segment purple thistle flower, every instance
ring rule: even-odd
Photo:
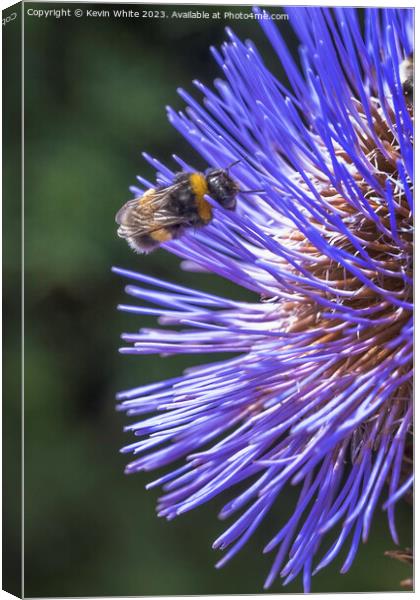
[[[408,453],[412,431],[412,291],[413,109],[400,66],[413,52],[413,10],[365,8],[363,28],[354,9],[288,8],[290,22],[300,40],[300,67],[293,59],[276,25],[269,18],[259,20],[290,81],[287,88],[268,70],[253,43],[240,41],[231,30],[221,50],[211,49],[225,76],[210,89],[196,81],[202,104],[181,89],[187,112],[168,111],[170,121],[211,166],[223,167],[239,159],[231,173],[243,189],[263,189],[264,193],[240,195],[236,212],[225,210],[210,198],[216,218],[209,225],[163,246],[183,259],[185,269],[214,272],[255,293],[255,302],[238,302],[121,269],[113,270],[131,281],[126,290],[138,303],[118,307],[135,315],[156,315],[160,327],[122,335],[125,354],[188,354],[235,353],[235,358],[191,368],[179,377],[119,393],[120,409],[139,419],[127,427],[138,439],[123,450],[135,455],[126,472],[157,469],[182,459],[184,463],[149,485],[164,489],[157,513],[171,520],[231,488],[238,494],[220,510],[221,519],[235,518],[213,547],[227,551],[217,566],[223,566],[250,538],[289,484],[301,486],[298,502],[263,550],[273,553],[273,565],[264,586],[269,587],[278,576],[287,584],[302,573],[305,591],[309,591],[311,575],[328,565],[350,539],[341,572],[349,570],[361,540],[366,541],[378,502],[387,512],[392,539],[398,543],[394,514],[397,501],[409,493],[413,478]],[[146,159],[158,170],[158,183],[171,183],[175,173],[147,154]],[[338,537],[323,556],[316,554],[324,535],[338,526]],[[183,170],[196,170],[177,157],[173,157]],[[153,184],[138,178],[146,188]],[[132,188],[137,196],[145,190]]]

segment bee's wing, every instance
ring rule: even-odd
[[[179,216],[174,216],[169,207],[169,203],[170,193],[174,190],[176,186],[171,186],[160,190],[150,189],[141,197],[128,201],[118,212],[116,216],[116,221],[119,226],[118,233],[119,237],[126,238],[145,235],[164,227],[179,225],[184,223],[185,219]]]

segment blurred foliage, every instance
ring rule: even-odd
[[[89,18],[42,19],[25,17],[25,218],[26,293],[25,508],[25,596],[56,596],[248,593],[260,593],[273,556],[262,556],[262,547],[274,532],[281,516],[290,512],[297,490],[284,491],[274,514],[234,560],[220,572],[212,568],[218,557],[210,545],[225,527],[215,516],[225,499],[219,498],[206,506],[171,523],[156,518],[154,507],[159,491],[145,492],[144,487],[156,474],[123,475],[126,459],[117,452],[130,438],[121,432],[126,419],[114,411],[116,391],[178,374],[193,358],[121,357],[117,351],[120,333],[142,325],[135,317],[119,314],[114,308],[123,298],[123,282],[109,272],[114,264],[241,299],[250,295],[211,275],[191,275],[180,270],[178,259],[160,250],[146,257],[133,254],[116,235],[114,212],[130,197],[128,186],[134,184],[136,172],[154,180],[154,173],[139,155],[144,150],[170,164],[173,151],[200,167],[205,166],[165,119],[165,105],[183,107],[175,89],[179,86],[191,89],[195,76],[208,85],[220,74],[208,48],[225,40],[224,26],[229,25],[241,36],[253,39],[279,77],[283,72],[256,22],[190,21]],[[351,573],[340,577],[338,561],[314,578],[313,591],[372,591],[399,590],[399,581],[409,576],[409,568],[382,555],[393,546],[383,514],[378,514],[368,545],[362,546]],[[398,512],[402,546],[410,544],[410,510],[403,505]],[[278,581],[270,592],[301,592],[300,580],[284,589]],[[63,4],[30,4],[31,8],[58,8]],[[16,361],[18,349],[10,348],[9,361]]]

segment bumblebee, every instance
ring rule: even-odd
[[[173,184],[149,189],[141,196],[127,202],[116,214],[116,222],[119,226],[117,233],[119,237],[126,239],[131,248],[140,253],[153,251],[163,242],[181,237],[186,229],[205,226],[212,220],[213,214],[212,207],[204,196],[208,194],[225,209],[234,210],[236,206],[236,197],[239,190],[239,184],[231,178],[227,169],[211,169],[204,174],[199,172],[180,172],[175,176]]]

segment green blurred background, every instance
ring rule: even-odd
[[[165,105],[183,108],[175,89],[180,86],[192,89],[191,80],[196,77],[208,85],[220,74],[208,50],[225,39],[224,27],[229,24],[239,35],[254,40],[279,78],[283,74],[256,22],[90,18],[45,19],[25,16],[25,91],[26,159],[25,244],[26,323],[25,478],[25,596],[52,596],[260,593],[273,556],[260,554],[263,546],[279,526],[280,516],[289,512],[296,496],[295,490],[284,491],[275,514],[260,529],[237,557],[220,572],[212,567],[219,557],[210,546],[225,526],[215,516],[226,499],[218,498],[208,505],[169,523],[154,516],[158,490],[146,492],[143,486],[158,474],[123,475],[126,458],[118,450],[131,439],[121,431],[127,419],[115,411],[115,394],[119,390],[179,374],[193,358],[123,357],[118,354],[119,334],[153,322],[116,312],[115,306],[124,299],[123,282],[109,271],[113,264],[239,298],[251,297],[230,283],[208,275],[191,275],[180,270],[178,259],[161,250],[146,257],[135,255],[116,235],[114,212],[130,197],[128,186],[134,183],[137,172],[153,180],[154,174],[139,154],[145,150],[170,164],[173,151],[200,167],[206,167],[166,120]],[[368,545],[362,546],[350,574],[338,575],[344,556],[313,579],[313,591],[364,591],[399,590],[399,581],[409,576],[409,568],[382,555],[393,547],[384,516],[378,512]],[[398,514],[402,546],[410,544],[411,520],[409,507],[400,506]],[[284,588],[277,582],[270,592],[301,592],[300,580]],[[76,8],[77,4],[26,4],[26,8]],[[7,360],[17,359],[17,346],[9,348]],[[293,44],[287,24],[279,24]],[[18,310],[7,313],[18,322]],[[96,10],[113,6],[93,5]]]

